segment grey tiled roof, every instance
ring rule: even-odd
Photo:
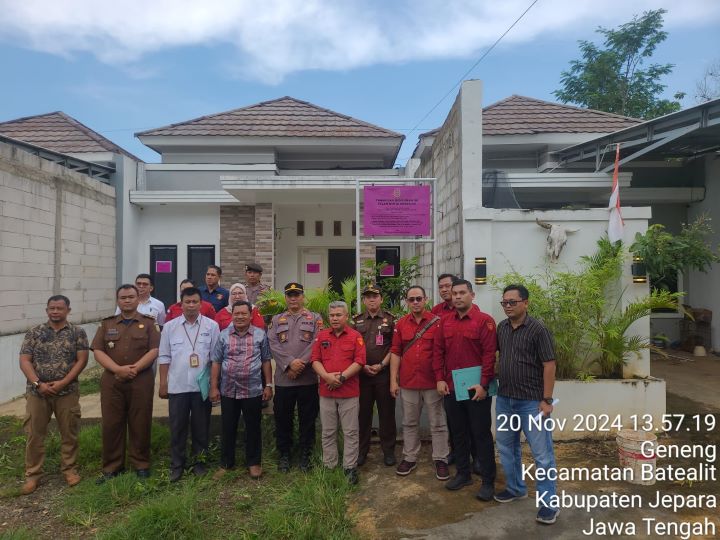
[[[560,104],[523,96],[513,95],[483,108],[483,135],[514,135],[548,133],[609,133],[641,123],[643,121],[610,113]],[[436,135],[440,128],[420,134],[420,137]]]
[[[291,97],[286,96],[281,98],[229,111],[219,113],[138,133],[137,136],[230,136],[253,137],[360,137],[405,138],[400,134],[380,127]]]
[[[57,111],[50,113],[20,118],[0,123],[0,134],[57,152],[67,154],[98,152],[109,152],[123,154],[137,161],[141,160],[101,135],[65,113]]]

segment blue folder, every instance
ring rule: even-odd
[[[482,372],[482,368],[478,365],[473,367],[452,370],[452,375],[455,391],[456,401],[462,401],[470,399],[468,389],[472,386],[480,384]],[[496,378],[489,383],[488,396],[495,396],[497,393],[498,382]]]
[[[207,400],[209,395],[210,385],[210,376],[211,366],[212,362],[208,362],[196,378],[197,383],[203,400]]]

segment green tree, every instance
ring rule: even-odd
[[[645,61],[652,56],[657,46],[666,39],[668,33],[662,30],[664,9],[648,11],[615,29],[599,27],[596,31],[604,37],[603,47],[586,40],[579,41],[582,59],[570,61],[570,69],[561,73],[562,88],[553,93],[562,102],[632,117],[649,119],[679,110],[681,106],[678,100],[685,96],[681,93],[674,94],[675,100],[660,99],[659,95],[665,90],[666,86],[660,82],[662,77],[672,72],[673,64],[652,64],[644,66]]]

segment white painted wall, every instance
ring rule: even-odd
[[[608,213],[607,209],[563,210],[536,212],[517,210],[483,209],[465,210],[464,234],[465,244],[465,276],[472,281],[474,277],[474,257],[487,257],[487,275],[502,275],[512,269],[523,274],[541,274],[548,263],[545,254],[547,231],[536,224],[535,219],[561,224],[569,229],[580,229],[571,234],[558,262],[553,265],[558,269],[574,269],[582,255],[590,255],[596,251],[596,241],[607,231]],[[476,302],[481,309],[489,313],[499,322],[505,317],[499,303],[501,294],[487,285],[476,285]],[[650,208],[622,208],[625,224],[625,242],[633,238],[636,232],[645,232],[650,214]],[[630,270],[631,262],[629,257],[625,264],[621,286],[625,288],[623,299],[625,305],[640,296],[648,294],[648,284],[633,284]],[[648,376],[650,367],[649,355],[646,350],[641,359],[631,359],[625,369],[625,376]],[[644,318],[634,324],[628,332],[649,336],[649,318]]]
[[[702,307],[713,311],[713,320],[711,325],[712,341],[712,346],[715,351],[720,351],[720,288],[718,276],[720,275],[720,264],[714,264],[708,273],[692,271],[688,277],[690,294],[688,296],[688,303],[694,307]],[[712,154],[705,157],[706,163],[705,183],[706,191],[705,198],[702,202],[691,204],[688,210],[688,220],[692,221],[702,214],[706,214],[712,219],[711,224],[714,230],[713,245],[716,252],[720,246],[720,158]]]
[[[301,278],[299,255],[301,249],[314,247],[351,249],[355,249],[355,238],[352,234],[352,223],[355,219],[355,206],[348,204],[318,204],[314,205],[299,205],[295,206],[275,205],[276,227],[275,250],[276,254],[275,269],[276,275],[275,282],[277,287],[281,287],[287,283]],[[297,236],[296,226],[299,219],[305,221],[305,234],[302,238]],[[333,221],[342,221],[342,236],[333,236]],[[323,221],[323,237],[315,237],[315,223],[318,219]],[[323,272],[327,275],[326,267]]]
[[[138,210],[137,231],[135,237],[125,239],[131,244],[136,263],[135,268],[124,268],[124,277],[131,283],[139,272],[148,272],[150,268],[150,245],[176,245],[178,249],[177,274],[178,285],[181,280],[187,277],[187,246],[196,244],[215,245],[216,261],[221,265],[219,244],[220,236],[220,226],[219,205],[170,205],[166,206],[147,206]]]
[[[3,375],[0,378],[0,403],[4,403],[25,393],[26,380],[19,367],[19,352],[26,333],[20,333],[6,336],[0,336],[0,371]],[[92,341],[99,323],[87,323],[80,326],[86,331],[89,341]],[[88,366],[94,365],[95,361],[91,351]],[[74,319],[71,313],[70,322]]]
[[[639,428],[645,424],[645,416],[650,414],[653,430],[661,430],[663,416],[666,411],[666,384],[664,380],[647,379],[645,380],[598,380],[590,382],[572,381],[560,381],[556,383],[554,394],[560,401],[553,411],[552,416],[557,423],[553,435],[554,440],[568,440],[598,437],[603,438],[609,435],[609,431],[592,431],[593,426],[592,422],[596,419],[604,421],[601,415],[607,415],[611,422],[618,417],[621,421],[624,429],[632,429],[636,424]],[[562,420],[566,422],[562,430],[560,428]],[[606,426],[612,433],[617,430]]]
[[[138,206],[130,203],[129,191],[138,189],[138,168],[144,166],[123,155],[116,155],[116,179],[118,226],[118,259],[120,263],[115,282],[132,283],[139,272],[139,253],[137,249],[137,238],[142,234],[140,226],[141,210]]]

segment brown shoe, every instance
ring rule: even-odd
[[[440,460],[437,460],[433,463],[435,464],[436,476],[437,479],[442,481],[450,479],[450,473],[448,465],[444,462]]]
[[[76,472],[72,471],[65,474],[65,478],[66,482],[69,487],[72,487],[80,483],[81,479],[81,478]]]
[[[415,469],[417,465],[416,462],[409,462],[403,459],[396,469],[396,474],[400,476],[406,476]]]
[[[27,478],[21,489],[21,494],[26,495],[33,493],[37,488],[40,481],[36,478]]]
[[[251,478],[256,480],[259,479],[262,475],[262,467],[259,465],[253,465],[249,467],[249,473]]]

